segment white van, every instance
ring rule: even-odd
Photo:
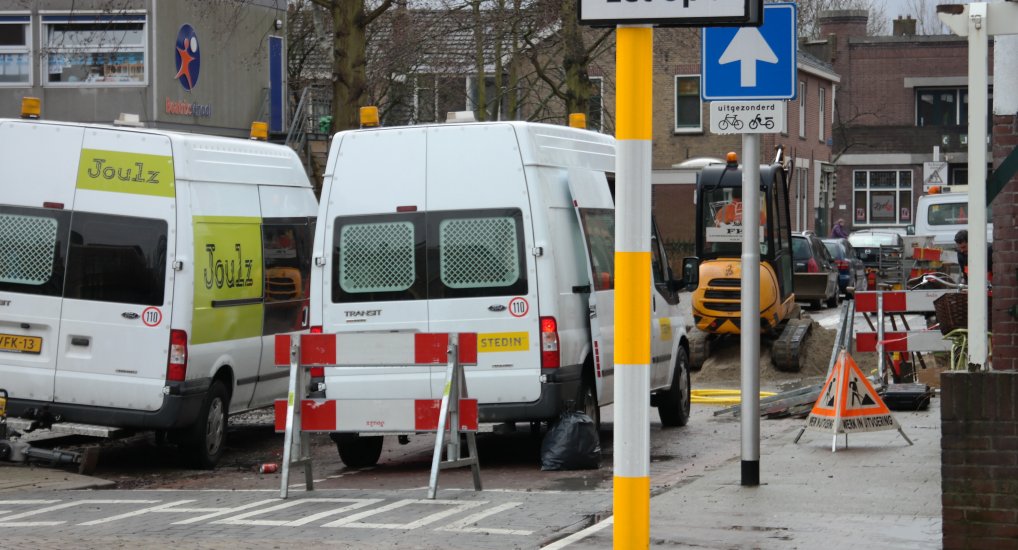
[[[958,231],[968,228],[969,196],[965,193],[940,193],[920,196],[917,200],[916,213],[916,223],[914,227],[914,234],[918,236],[934,236],[932,244],[937,247],[951,249],[955,246],[954,238]],[[987,223],[987,243],[993,243],[993,223]],[[992,219],[991,211],[987,207],[987,221]]]
[[[479,400],[480,422],[550,421],[571,405],[598,420],[598,406],[613,402],[614,206],[609,182],[615,165],[615,141],[610,136],[566,127],[518,122],[494,122],[365,129],[342,132],[334,137],[328,159],[314,247],[311,329],[326,332],[365,331],[478,332],[478,365],[464,368],[469,395]],[[688,346],[678,303],[678,281],[673,281],[661,242],[653,240],[652,320],[651,389],[664,426],[685,425],[690,405]],[[328,369],[325,380],[328,399],[440,398],[446,369],[417,367]],[[381,451],[382,437],[334,434],[342,460],[349,466],[374,465]]]
[[[300,331],[308,326],[310,252],[317,202],[298,158],[290,148],[256,141],[94,125],[26,120],[0,120],[0,323],[0,386],[11,394],[7,407],[12,416],[30,416],[44,425],[59,421],[110,427],[164,430],[180,443],[192,465],[211,468],[222,454],[227,414],[267,405],[287,392],[287,373],[273,366],[273,334]]]

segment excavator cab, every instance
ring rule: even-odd
[[[699,174],[696,189],[696,257],[684,260],[684,266],[698,267],[698,283],[692,294],[692,312],[695,329],[691,337],[691,362],[694,369],[701,367],[708,356],[712,345],[726,335],[739,334],[741,325],[741,299],[742,271],[741,262],[743,226],[750,221],[742,217],[742,169],[734,153],[729,153],[728,163],[705,166]],[[785,174],[779,157],[774,164],[760,166],[760,217],[754,222],[760,225],[760,326],[763,334],[777,337],[771,354],[778,369],[796,371],[800,369],[798,347],[809,328],[801,329],[798,322],[792,324],[800,333],[795,343],[783,342],[790,321],[798,321],[802,310],[795,304],[789,204]]]

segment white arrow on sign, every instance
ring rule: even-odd
[[[778,58],[756,27],[741,27],[737,32],[719,59],[719,64],[725,64],[735,62],[740,62],[740,84],[743,88],[756,86],[756,62],[760,61],[773,64],[778,63]]]

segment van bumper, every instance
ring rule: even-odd
[[[542,369],[542,375],[547,381],[541,383],[541,393],[539,398],[532,402],[480,404],[478,413],[480,422],[494,423],[524,421],[540,421],[553,420],[566,410],[569,403],[576,400],[582,380],[582,365],[573,365],[552,369]]]
[[[182,383],[169,383],[171,393],[164,395],[162,405],[158,410],[149,411],[93,406],[69,403],[50,402],[10,398],[7,403],[7,416],[34,419],[48,419],[54,422],[68,422],[122,428],[162,430],[182,428],[193,425],[199,414],[204,398],[211,384],[211,379],[187,380]]]

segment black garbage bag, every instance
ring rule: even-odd
[[[598,432],[592,419],[584,413],[576,411],[568,411],[563,413],[551,427],[543,439],[541,449],[541,470],[567,470],[596,469],[600,467],[601,451]]]

